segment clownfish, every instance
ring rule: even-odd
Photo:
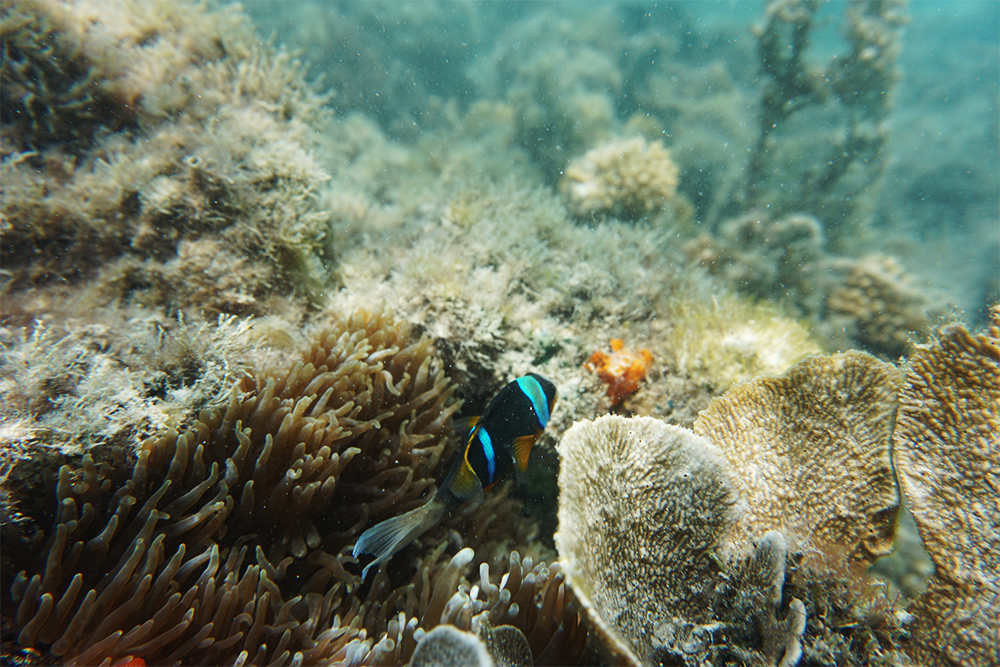
[[[484,493],[513,471],[518,478],[527,469],[532,448],[549,421],[556,399],[556,388],[550,380],[530,372],[505,385],[490,402],[469,433],[464,451],[458,453],[446,478],[431,500],[416,509],[381,522],[366,530],[359,538],[353,549],[353,557],[368,553],[376,558],[362,570],[362,580],[372,567],[384,562],[451,512],[467,502],[482,503],[485,499]]]

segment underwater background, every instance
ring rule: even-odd
[[[767,2],[194,2],[169,0],[0,0],[0,628],[3,664],[159,665],[344,664],[988,665],[1000,662],[1000,20],[1000,4],[990,0],[771,0]],[[467,451],[468,425],[511,380],[532,372],[551,380],[559,395],[522,475],[488,486],[484,500],[455,510],[366,576],[352,549],[365,529],[424,505]]]

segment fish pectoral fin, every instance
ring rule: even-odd
[[[463,438],[467,438],[480,420],[480,416],[471,416],[454,419],[452,423],[455,431],[459,433]]]
[[[519,437],[514,440],[511,446],[516,470],[519,476],[527,470],[530,456],[533,446],[541,434],[541,431],[535,433]]]
[[[362,570],[362,579],[366,578],[367,573],[371,568],[389,560],[392,556],[441,520],[447,507],[435,496],[431,501],[420,507],[395,517],[383,521],[368,529],[361,535],[353,548],[352,555],[356,558],[363,554],[371,554],[376,558]]]
[[[451,481],[451,486],[450,490],[453,495],[462,500],[472,500],[478,503],[485,502],[485,495],[481,481],[467,461],[462,461],[456,473]]]

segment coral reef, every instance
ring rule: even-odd
[[[896,468],[920,534],[936,568],[926,591],[909,610],[915,617],[910,629],[912,640],[906,651],[919,663],[986,665],[1000,662],[1000,562],[1000,511],[997,504],[1000,463],[1000,307],[994,307],[991,328],[977,335],[956,324],[937,332],[931,344],[917,347],[906,365],[906,385],[901,397],[895,444]]]
[[[823,274],[826,257],[822,224],[812,216],[792,214],[776,220],[767,215],[747,214],[722,222],[716,235],[703,232],[685,244],[684,250],[690,259],[743,292],[758,297],[767,295],[793,305],[802,313],[816,313],[819,309],[820,291],[817,284]]]
[[[319,332],[299,360],[247,373],[221,406],[205,408],[188,431],[149,438],[135,455],[114,445],[97,448],[61,467],[55,488],[41,493],[29,458],[16,462],[6,480],[6,513],[18,519],[4,522],[4,618],[25,647],[41,646],[70,665],[140,658],[153,665],[178,661],[262,663],[363,661],[374,665],[407,660],[415,642],[414,634],[444,622],[466,626],[478,613],[520,629],[535,654],[554,662],[581,654],[586,635],[557,569],[510,554],[501,586],[492,585],[485,562],[477,589],[455,589],[474,552],[466,548],[446,566],[437,566],[451,530],[467,536],[488,557],[504,544],[525,539],[522,533],[491,526],[496,518],[518,510],[500,491],[481,507],[456,515],[433,532],[433,548],[414,572],[408,564],[392,572],[395,584],[381,572],[365,596],[359,598],[350,543],[366,525],[420,503],[444,471],[442,460],[457,443],[447,435],[458,403],[428,340],[413,338],[410,328],[387,312],[341,317]]]
[[[695,384],[708,386],[713,395],[720,394],[735,384],[749,380],[763,373],[782,373],[806,355],[822,351],[814,336],[803,323],[764,303],[753,303],[741,297],[724,294],[710,300],[675,297],[668,307],[673,324],[666,336],[664,355],[657,354],[657,358],[669,358],[677,373]]]
[[[615,662],[655,664],[663,661],[673,645],[676,617],[693,622],[705,621],[712,590],[708,586],[725,546],[724,538],[738,518],[735,489],[720,451],[689,431],[654,419],[605,416],[593,422],[580,422],[565,433],[559,444],[560,466],[559,528],[555,538],[567,579],[601,634],[622,635],[613,645],[622,647],[609,657]]]
[[[618,405],[628,396],[635,392],[641,382],[646,378],[646,374],[653,361],[652,353],[645,349],[640,349],[636,354],[624,349],[624,341],[620,339],[611,339],[610,346],[612,351],[610,355],[602,351],[594,352],[584,366],[589,370],[596,373],[607,386],[607,394],[613,405]]]
[[[912,31],[903,45],[901,1],[771,0],[752,38],[746,38],[760,6],[615,3],[574,7],[458,2],[217,5],[193,0],[0,0],[0,621],[2,661],[30,664],[414,664],[456,659],[455,649],[479,664],[888,665],[998,662],[996,499],[1000,314],[980,333],[996,293],[997,118],[996,8],[961,5],[946,13],[914,5]],[[562,398],[520,484],[495,486],[481,506],[458,508],[363,581],[352,548],[366,527],[427,502],[462,439],[452,426],[479,412],[502,385],[529,371],[551,377]],[[947,308],[968,313],[971,326],[931,327]]]
[[[860,352],[807,358],[780,377],[764,376],[729,390],[703,410],[692,431],[647,418],[610,416],[575,424],[560,441],[560,526],[555,538],[563,568],[612,663],[718,665],[734,658],[748,664],[898,664],[991,664],[996,661],[994,621],[998,595],[995,560],[997,525],[993,476],[1000,409],[1000,308],[996,308],[992,329],[976,336],[956,324],[940,331],[931,345],[918,347],[904,374],[893,366]],[[926,591],[907,605],[890,599],[864,575],[868,565],[891,551],[902,491],[906,495],[925,545],[937,568]]]
[[[599,215],[609,215],[626,219],[636,219],[664,207],[675,197],[679,171],[660,141],[646,142],[641,136],[626,140],[615,140],[590,149],[580,158],[573,161],[566,167],[560,190],[567,199],[569,211],[584,219]]]
[[[184,321],[183,317],[172,321],[153,316],[127,318],[121,312],[104,312],[101,321],[90,323],[71,321],[36,323],[32,330],[0,328],[0,421],[5,426],[0,433],[0,479],[9,465],[30,449],[71,454],[96,445],[127,446],[170,428],[176,428],[228,394],[230,388],[256,354],[251,351],[253,335],[250,325],[225,316],[213,323]]]
[[[546,181],[553,185],[558,183],[567,159],[584,151],[587,147],[612,138],[617,121],[614,99],[622,84],[623,76],[614,55],[615,39],[605,28],[608,21],[614,21],[610,6],[594,9],[595,15],[582,26],[554,10],[548,8],[513,26],[508,37],[498,42],[489,58],[492,66],[483,77],[491,83],[489,92],[505,99],[513,109],[516,141],[540,167]]]
[[[160,662],[179,658],[218,661],[246,650],[255,662],[260,641],[271,647],[270,659],[278,659],[286,647],[302,649],[310,660],[336,655],[359,631],[331,625],[340,589],[354,578],[343,570],[349,536],[393,502],[418,501],[448,442],[440,436],[456,406],[427,341],[417,342],[390,315],[361,315],[343,320],[319,336],[302,360],[279,371],[264,371],[245,378],[224,407],[203,411],[192,430],[147,440],[134,459],[116,448],[109,463],[97,464],[91,454],[84,455],[82,469],[63,465],[54,495],[58,516],[52,530],[37,525],[49,504],[27,496],[13,498],[13,506],[32,521],[16,533],[5,533],[5,544],[21,544],[20,549],[5,549],[5,581],[23,646],[52,643],[51,651],[65,660],[83,662],[133,655]],[[290,567],[301,578],[302,594],[284,601],[278,587]],[[332,516],[322,510],[330,503],[354,510]]]
[[[791,214],[776,220],[767,215],[747,214],[724,222],[716,235],[704,232],[685,244],[684,249],[690,260],[744,293],[757,297],[766,296],[787,305],[791,310],[809,318],[830,349],[858,346],[872,353],[891,358],[900,357],[912,341],[922,340],[929,332],[933,316],[942,314],[942,298],[938,291],[906,270],[898,258],[879,254],[868,255],[859,259],[831,254],[826,250],[821,222],[810,216]]]
[[[0,58],[0,77],[5,89],[5,102],[0,113],[0,125],[4,143],[10,142],[23,151],[42,150],[52,145],[81,142],[80,150],[87,148],[100,129],[115,130],[135,124],[132,95],[107,76],[86,51],[80,30],[61,13],[44,11],[40,2],[15,2],[9,0],[0,5],[0,33],[4,49]]]

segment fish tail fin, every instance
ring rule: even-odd
[[[354,558],[366,553],[372,555],[376,558],[362,570],[362,579],[366,578],[367,572],[372,568],[390,559],[393,555],[436,524],[444,517],[448,504],[436,494],[429,502],[413,510],[381,522],[363,532],[352,551]]]

